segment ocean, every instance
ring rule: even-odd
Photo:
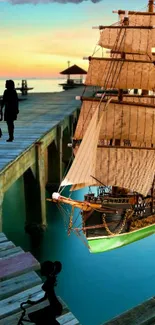
[[[82,325],[101,325],[115,316],[154,296],[155,292],[155,237],[154,235],[124,247],[104,253],[95,254],[91,254],[85,244],[73,233],[68,237],[63,217],[55,205],[47,201],[47,216],[48,226],[41,243],[37,251],[32,251],[40,261],[44,261],[48,259],[61,261],[63,266],[62,271],[58,276],[58,284],[56,288],[57,294],[61,296]],[[29,240],[29,236],[24,232],[25,217],[24,187],[22,177],[13,184],[5,194],[3,205],[3,230],[10,240],[14,241],[17,246],[21,246],[26,250],[31,249],[31,244]],[[36,91],[58,91],[59,88],[57,79],[43,80],[35,80],[28,80],[28,86],[34,86]],[[85,190],[75,192],[74,197],[79,200],[82,200]]]
[[[46,92],[59,92],[63,90],[62,88],[63,87],[58,84],[66,81],[66,79],[62,78],[41,79],[35,79],[36,78],[32,79],[27,79],[26,78],[28,87],[33,87],[33,90],[30,90],[29,93],[33,93],[33,92],[37,93]],[[5,88],[5,79],[0,79],[0,97],[3,93]],[[22,80],[20,79],[13,79],[15,83],[15,87],[20,87],[21,85]],[[16,91],[20,94],[22,92],[18,91]]]

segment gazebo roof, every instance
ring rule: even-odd
[[[70,74],[74,75],[79,74],[77,75],[81,74],[79,75],[86,74],[88,73],[83,69],[77,66],[78,65],[74,65],[70,67],[61,72],[60,73],[60,74],[64,74],[65,76],[65,74],[70,75]]]

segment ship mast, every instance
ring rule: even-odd
[[[153,12],[154,10],[154,0],[149,0],[148,5],[148,12]]]
[[[123,99],[123,89],[119,89],[118,93],[118,97],[119,101],[122,101]],[[124,17],[123,25],[126,26],[130,25],[129,24],[129,19],[127,15]],[[121,58],[124,59],[125,59],[125,54],[123,51],[121,54]]]

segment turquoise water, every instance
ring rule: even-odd
[[[96,254],[91,254],[81,240],[72,233],[69,238],[65,230],[63,218],[55,206],[47,201],[47,211],[48,227],[40,246],[37,251],[37,257],[42,261],[48,259],[61,261],[63,265],[63,269],[58,279],[57,293],[61,296],[75,315],[80,321],[82,325],[99,325],[117,315],[149,298],[155,294],[155,236],[153,236],[119,249],[104,253]],[[29,237],[24,232],[25,213],[23,187],[23,181],[21,177],[8,191],[5,195],[3,207],[4,226],[3,230],[17,245],[21,245],[27,251],[30,247]],[[81,199],[84,191],[76,192],[76,198]]]

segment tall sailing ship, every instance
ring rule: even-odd
[[[85,86],[99,86],[105,90],[100,97],[81,97],[82,105],[73,141],[73,149],[75,157],[70,169],[61,184],[61,193],[53,193],[51,200],[59,205],[68,204],[72,206],[68,226],[68,234],[73,230],[79,235],[83,234],[87,240],[87,245],[92,253],[102,252],[123,246],[155,233],[155,97],[153,93],[155,86],[155,68],[152,50],[155,46],[155,17],[153,0],[149,0],[147,11],[143,12],[118,10],[119,21],[110,26],[99,26],[100,33],[99,46],[110,50],[110,57],[89,57],[89,67],[85,82]],[[88,187],[88,192],[84,197],[83,201],[74,200],[61,195],[62,189],[69,185],[72,191]],[[75,227],[73,215],[74,208],[80,208],[82,220],[81,226]],[[106,89],[118,89],[118,94],[107,93]],[[135,90],[127,94],[124,94],[124,89]]]

